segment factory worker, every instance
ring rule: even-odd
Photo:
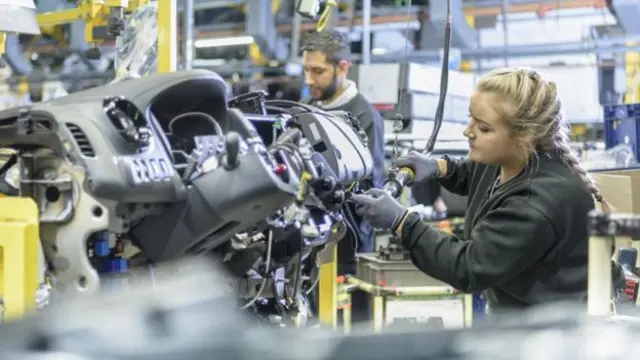
[[[469,140],[470,152],[465,160],[455,160],[446,157],[435,159],[414,152],[398,160],[399,165],[413,168],[416,182],[436,178],[450,192],[469,196],[465,225],[465,240],[442,233],[421,220],[418,214],[410,213],[394,199],[381,190],[372,190],[363,195],[354,195],[351,200],[357,204],[357,211],[378,228],[391,228],[400,238],[403,245],[410,253],[412,262],[423,272],[464,292],[484,291],[491,309],[517,308],[557,301],[585,301],[587,287],[587,217],[597,202],[604,211],[610,211],[610,206],[590,179],[569,147],[569,125],[563,116],[561,103],[556,85],[534,70],[518,68],[496,70],[481,79],[470,102],[470,119],[464,134]],[[620,284],[621,274],[620,269],[613,261],[615,284]]]
[[[372,154],[374,162],[373,174],[367,187],[380,187],[384,180],[384,133],[383,120],[376,110],[358,90],[357,86],[353,81],[346,79],[351,64],[350,60],[351,54],[350,43],[346,35],[336,31],[324,31],[306,34],[301,48],[303,52],[302,62],[305,76],[305,81],[310,93],[310,98],[302,101],[326,110],[337,110],[348,111],[358,118],[368,137],[368,147]],[[374,252],[374,232],[372,227],[358,218],[357,224],[359,240],[354,244],[358,252]],[[342,249],[338,249],[339,257],[350,263],[355,268],[354,249],[343,249],[346,245],[355,241],[340,241]],[[358,216],[353,212],[354,217]]]
[[[301,48],[303,52],[302,62],[305,76],[305,82],[311,96],[302,101],[326,110],[337,110],[348,111],[358,119],[368,138],[368,146],[373,158],[373,170],[372,177],[363,183],[360,187],[369,188],[381,187],[385,178],[384,171],[385,154],[384,149],[384,121],[376,110],[359,91],[356,84],[347,78],[351,62],[351,50],[349,41],[346,35],[335,31],[323,31],[307,34]],[[375,251],[375,232],[371,224],[357,215],[353,204],[347,204],[345,214],[354,231],[348,231],[346,236],[337,245],[338,274],[355,274],[357,265],[357,253],[371,253]],[[368,320],[368,295],[358,291],[352,294],[352,320],[355,322]]]

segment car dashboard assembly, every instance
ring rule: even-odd
[[[225,83],[217,74],[206,71],[188,71],[179,73],[159,74],[110,84],[46,102],[0,112],[0,147],[13,149],[19,175],[17,186],[21,195],[33,198],[40,208],[41,238],[45,255],[57,292],[71,296],[95,293],[100,287],[101,274],[124,272],[129,264],[159,263],[186,256],[209,256],[222,263],[236,280],[240,299],[250,299],[242,307],[251,308],[264,303],[281,312],[292,304],[282,299],[296,299],[316,283],[318,253],[327,244],[338,239],[344,231],[342,211],[348,192],[371,173],[372,159],[366,145],[366,138],[356,119],[344,112],[327,112],[299,103],[267,102],[258,92],[229,100]],[[294,277],[282,287],[280,279]]]

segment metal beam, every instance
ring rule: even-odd
[[[299,62],[299,57],[301,45],[301,29],[300,29],[302,22],[302,16],[296,12],[293,16],[293,30],[291,34],[290,47],[289,62]]]
[[[363,0],[363,22],[362,26],[363,30],[362,35],[362,64],[370,64],[371,56],[371,26],[370,22],[371,20],[371,16],[372,0]],[[408,39],[405,41],[409,41]]]
[[[420,7],[412,7],[408,14],[403,11],[400,15],[395,7],[387,10],[372,8],[372,13],[371,24],[376,25],[392,23],[405,23],[408,21],[419,21],[418,14]],[[209,27],[197,28],[202,37],[219,37],[241,35],[244,30],[244,25],[240,24],[222,24]],[[484,1],[478,2],[474,5],[465,4],[464,8],[464,14],[477,17],[484,16],[496,16],[501,14],[501,0],[494,5],[485,7],[477,5],[484,3]],[[594,7],[599,3],[599,0],[566,0],[562,1],[555,1],[546,3],[554,10],[561,10]],[[540,1],[519,0],[512,0],[512,4],[507,8],[507,12],[512,13],[535,12],[540,5]],[[362,25],[362,11],[355,13],[356,19],[350,19],[342,16],[335,26],[342,27],[347,27],[353,25]],[[287,23],[281,23],[277,28],[279,33],[287,33],[291,31],[293,26],[291,22]],[[305,21],[301,26],[301,31],[309,31],[315,29],[315,23]],[[424,16],[429,16],[427,11]],[[256,3],[261,1],[254,0]]]
[[[276,47],[277,31],[275,25],[275,18],[272,12],[272,0],[252,0],[247,3],[247,6],[245,30],[247,34],[263,40],[265,44],[259,44],[266,46],[267,51],[271,52],[275,51]]]
[[[157,8],[158,8],[157,18],[158,36],[158,57],[157,70],[159,73],[174,72],[177,68],[177,35],[178,31],[177,26],[177,7],[176,0],[158,0]]]
[[[512,46],[508,48],[507,55],[512,58],[517,57],[532,57],[555,55],[588,54],[615,53],[624,53],[632,51],[640,51],[640,46],[626,47],[625,43],[631,41],[640,41],[640,35],[635,35],[584,42],[572,43],[541,44],[521,46]],[[461,49],[462,57],[467,59],[480,60],[486,60],[503,58],[505,55],[505,48],[500,46],[498,47],[485,47],[474,49]],[[438,51],[418,51],[410,53],[406,57],[407,61],[438,61],[439,57]],[[406,58],[403,53],[392,53],[383,55],[373,56],[372,60],[376,62],[398,61]]]
[[[503,0],[473,0],[465,3],[465,7],[469,9],[473,9],[494,8],[502,6]],[[521,6],[536,5],[538,6],[542,4],[547,5],[554,6],[553,2],[559,4],[572,2],[569,0],[562,0],[548,1],[546,2],[538,0],[510,0],[508,5],[515,6]]]
[[[511,0],[507,10],[508,13],[536,12],[542,4],[553,10],[562,10],[601,6],[601,1],[597,0],[560,0],[553,1],[527,0]],[[467,3],[464,8],[467,15],[480,16],[493,16],[500,15],[502,11],[502,0],[485,0]]]
[[[219,8],[236,6],[244,4],[247,1],[241,0],[194,0],[194,10],[198,11],[203,10]],[[185,4],[180,4],[177,11],[183,11],[185,7]],[[260,1],[258,0],[252,0],[255,1]]]
[[[194,57],[194,0],[184,0],[183,23],[182,39],[183,49],[183,69],[188,70],[192,69],[192,65]]]

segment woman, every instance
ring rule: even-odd
[[[421,271],[464,292],[485,291],[491,309],[521,307],[562,300],[584,300],[587,287],[587,215],[594,207],[594,198],[606,212],[610,207],[569,148],[569,125],[563,117],[561,104],[555,83],[545,80],[537,71],[526,69],[502,69],[489,74],[480,81],[470,103],[470,121],[464,133],[469,142],[470,152],[467,159],[457,161],[450,158],[433,159],[415,152],[398,160],[398,165],[413,168],[416,182],[435,178],[451,192],[469,197],[465,225],[465,241],[440,232],[421,220],[417,214],[409,213],[394,199],[381,190],[372,190],[363,195],[354,195],[351,200],[359,206],[358,210],[376,227],[393,229],[401,239],[413,262]]]

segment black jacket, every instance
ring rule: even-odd
[[[585,301],[587,288],[587,251],[588,245],[587,220],[588,212],[594,208],[593,198],[578,176],[558,157],[540,153],[523,173],[499,187],[489,196],[499,173],[499,168],[479,164],[466,160],[449,160],[448,175],[439,182],[451,192],[469,196],[465,225],[465,240],[439,232],[420,220],[416,215],[410,214],[403,225],[402,238],[404,245],[410,252],[413,263],[423,272],[464,292],[485,291],[489,304],[493,309],[526,306],[557,301]],[[617,267],[614,273],[619,280],[620,271]]]

